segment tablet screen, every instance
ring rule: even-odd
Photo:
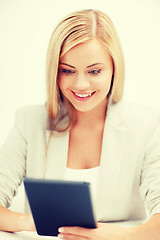
[[[91,199],[90,188],[90,184],[86,182],[66,181],[52,180],[36,179],[24,178],[24,184],[27,195],[32,213],[38,235],[54,236],[58,236],[58,228],[64,226],[79,226],[89,228],[96,228],[96,221],[94,213]]]

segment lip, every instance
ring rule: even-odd
[[[75,97],[76,100],[83,102],[88,100],[92,98],[92,97],[95,93],[97,91],[95,91],[88,93],[82,93],[71,91],[72,92],[74,97]],[[75,95],[77,94],[81,95],[85,95],[92,94],[90,96],[82,97]]]

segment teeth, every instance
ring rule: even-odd
[[[92,95],[92,93],[88,94],[79,94],[75,93],[76,96],[81,97],[83,98],[88,97]]]

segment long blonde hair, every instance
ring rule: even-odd
[[[59,62],[62,57],[72,48],[78,44],[83,43],[87,41],[95,38],[102,42],[105,47],[107,52],[111,55],[113,62],[114,70],[112,80],[112,82],[108,96],[109,100],[115,103],[121,100],[123,94],[124,78],[124,62],[123,55],[118,35],[112,22],[110,18],[104,13],[98,10],[85,10],[72,13],[63,19],[58,25],[54,31],[51,37],[49,45],[47,54],[46,69],[47,91],[47,105],[49,118],[51,122],[52,129],[61,132],[68,131],[71,125],[74,120],[74,115],[72,110],[72,106],[62,95],[57,82]]]

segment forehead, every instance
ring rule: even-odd
[[[90,40],[84,43],[79,44],[74,47],[67,52],[63,57],[60,62],[67,63],[74,66],[89,65],[97,62],[104,63],[104,64],[109,62],[111,61],[111,57],[110,55],[104,47],[101,42],[96,39],[92,39],[94,40]]]

